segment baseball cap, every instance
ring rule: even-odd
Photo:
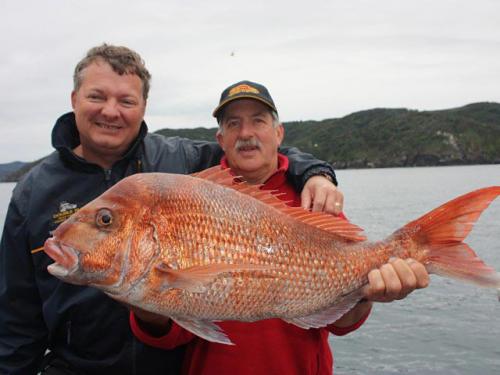
[[[277,112],[274,102],[269,92],[265,86],[251,81],[244,80],[231,85],[222,92],[219,103],[213,112],[213,117],[219,117],[224,106],[231,102],[231,101],[246,98],[258,100],[269,106],[273,110]]]

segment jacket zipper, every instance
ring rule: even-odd
[[[112,180],[111,179],[112,170],[110,169],[104,169],[105,180],[108,181]]]

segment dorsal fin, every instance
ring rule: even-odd
[[[299,207],[290,207],[283,201],[276,197],[281,194],[274,191],[264,190],[259,189],[263,185],[252,185],[246,182],[240,177],[234,177],[229,169],[223,169],[219,166],[213,167],[192,175],[192,176],[213,182],[233,189],[242,193],[250,196],[286,214],[291,217],[304,223],[334,234],[337,236],[350,241],[364,241],[366,238],[363,233],[363,229],[341,218],[320,212],[311,212]]]
[[[215,166],[193,174],[191,176],[199,178],[217,183],[224,186],[231,186],[235,178],[231,173],[229,169],[225,170],[220,167],[220,166]]]

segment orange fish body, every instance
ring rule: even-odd
[[[500,288],[500,275],[477,258],[472,250],[462,242],[483,210],[500,194],[500,186],[475,191],[450,202],[402,228],[383,242],[368,243],[358,227],[338,218],[287,206],[270,193],[244,183],[235,184],[232,177],[225,171],[208,170],[197,177],[155,173],[130,176],[84,207],[56,229],[53,238],[46,240],[45,251],[57,262],[49,266],[49,272],[65,281],[98,287],[115,299],[170,317],[186,329],[211,341],[231,343],[213,322],[223,320],[252,321],[277,317],[303,328],[320,327],[336,321],[362,298],[361,287],[366,284],[369,271],[387,262],[390,257],[413,258],[425,264],[429,271],[474,282],[483,286]]]

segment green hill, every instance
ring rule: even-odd
[[[433,111],[420,111],[401,108],[395,109],[379,108],[357,112],[341,118],[318,121],[300,121],[284,123],[285,129],[284,145],[297,147],[333,164],[338,169],[349,168],[397,167],[478,164],[500,164],[500,103],[483,102],[471,104],[457,108]],[[215,140],[216,128],[200,128],[193,129],[164,129],[156,132],[165,136],[176,136],[204,140]],[[16,180],[37,162],[29,164],[4,179],[9,181]]]
[[[500,103],[474,103],[463,107],[436,111],[420,111],[404,109],[389,109],[381,108],[357,112],[339,119],[328,119],[320,121],[304,121],[284,123],[285,135],[284,145],[295,146],[320,158],[328,161],[338,168],[395,167],[500,163]],[[214,140],[216,129],[196,128],[198,129],[165,129],[157,132],[167,136],[175,135],[196,139]]]
[[[176,136],[198,140],[215,141],[215,135],[218,128],[208,128],[198,127],[200,128],[184,129],[162,129],[155,132],[164,136],[169,137]]]
[[[7,176],[18,170],[23,167],[26,163],[25,163],[18,161],[8,163],[4,164],[0,164],[0,181],[1,181]]]
[[[21,162],[20,166],[14,170],[10,171],[11,172],[5,175],[0,178],[0,182],[16,182],[25,174],[44,159],[45,157],[42,158],[32,162],[27,163]]]
[[[354,113],[340,119],[332,119],[320,121],[296,122],[286,124],[287,135],[285,141],[332,163],[338,168],[387,167],[500,163],[500,103],[478,103],[459,108],[439,111],[419,111],[403,109],[376,109]]]

